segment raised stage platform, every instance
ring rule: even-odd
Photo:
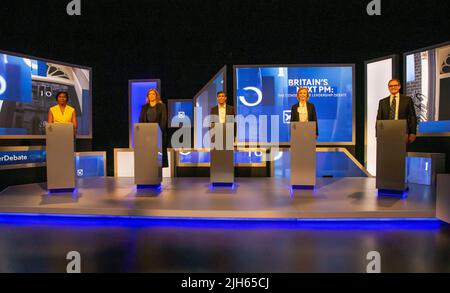
[[[374,178],[318,178],[316,190],[291,190],[287,178],[238,178],[234,187],[211,187],[208,178],[165,178],[161,190],[136,190],[133,178],[98,177],[77,180],[78,189],[74,193],[48,194],[45,184],[32,184],[9,187],[0,193],[0,214],[8,214],[90,216],[116,216],[183,219],[278,220],[328,219],[427,218],[436,218],[435,204],[436,200],[435,190],[425,185],[410,184],[408,196],[403,198],[396,196],[378,196]]]

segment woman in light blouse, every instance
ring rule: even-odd
[[[299,102],[298,104],[294,104],[291,109],[291,122],[316,122],[316,136],[319,135],[317,119],[317,116],[314,104],[308,102],[309,98],[309,92],[307,88],[299,88],[297,94],[297,98]]]

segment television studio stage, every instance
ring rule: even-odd
[[[404,92],[416,102],[418,138],[433,142],[420,151],[408,152],[405,140],[408,126],[406,120],[378,120],[376,111],[380,98],[389,95],[387,84],[395,75],[398,56],[388,56],[367,61],[365,65],[365,117],[356,117],[355,64],[267,65],[235,65],[230,73],[224,65],[192,99],[167,99],[168,136],[171,142],[168,148],[168,167],[162,168],[163,136],[158,123],[139,123],[141,110],[149,91],[161,91],[161,79],[129,80],[128,113],[128,148],[114,148],[110,144],[93,152],[92,68],[8,52],[0,52],[0,175],[0,215],[28,215],[126,217],[221,220],[281,220],[424,219],[450,221],[449,206],[450,174],[445,174],[448,151],[432,147],[450,135],[450,114],[449,109],[450,75],[442,74],[425,81],[423,72],[443,62],[450,47],[449,42],[404,53],[405,70],[416,69],[417,73],[406,78]],[[217,105],[217,93],[232,92],[236,117],[245,119],[216,124],[224,142],[230,149],[210,148],[208,121],[211,108]],[[78,144],[84,143],[90,147],[75,147],[73,125],[69,123],[46,123],[48,110],[57,103],[54,96],[61,90],[70,96],[70,104],[76,111]],[[298,103],[297,97],[300,87],[307,87],[310,102],[317,109],[317,121],[301,122],[291,121],[291,106]],[[421,83],[434,84],[442,90],[424,103],[424,96],[417,93]],[[356,143],[356,120],[365,122],[357,127],[365,134],[364,146]],[[423,60],[424,52],[442,59]],[[359,162],[355,157],[358,152],[365,155]],[[183,146],[174,146],[174,136]],[[183,132],[183,140],[176,136]],[[187,133],[192,139],[185,141]]]
[[[60,190],[56,193],[49,193],[46,182],[11,186],[0,193],[0,214],[9,215],[40,215],[90,217],[94,216],[109,217],[137,217],[171,219],[228,220],[271,220],[292,221],[322,219],[349,219],[436,219],[436,190],[433,186],[434,182],[424,182],[425,173],[410,174],[409,179],[418,183],[408,183],[409,190],[402,194],[379,194],[376,185],[376,181],[351,155],[345,148],[317,148],[317,171],[322,177],[318,178],[314,188],[292,188],[289,176],[289,151],[281,148],[274,161],[260,162],[265,159],[257,149],[241,150],[235,158],[241,161],[235,168],[237,177],[231,185],[213,185],[208,177],[210,166],[207,162],[209,154],[206,150],[183,152],[169,151],[169,170],[165,170],[161,186],[138,188],[134,180],[133,149],[115,149],[115,178],[106,176],[78,178],[75,183],[77,189],[66,191]],[[78,168],[83,165],[85,172],[89,172],[89,164],[82,164],[81,158],[103,158],[101,168],[105,168],[105,154],[100,151],[82,154],[78,152],[76,161]],[[427,158],[420,154],[410,153],[408,159],[411,170],[417,170],[417,163]],[[436,176],[434,170],[432,176]]]
[[[238,178],[233,187],[212,187],[206,178],[171,178],[164,181],[160,189],[150,189],[138,190],[134,184],[134,178],[120,178],[107,177],[81,179],[77,180],[77,189],[72,193],[48,194],[46,184],[31,184],[9,187],[0,194],[0,214],[92,216],[167,218],[171,219],[240,220],[291,220],[314,219],[428,219],[436,219],[435,200],[435,191],[426,186],[411,183],[407,198],[395,196],[378,196],[374,178],[322,178],[318,180],[315,190],[291,190],[288,179],[278,178]]]

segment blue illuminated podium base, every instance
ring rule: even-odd
[[[76,188],[68,188],[64,189],[49,189],[48,192],[50,194],[61,194],[74,193],[76,190]]]
[[[315,186],[309,185],[293,185],[290,187],[294,190],[314,190],[315,188]]]
[[[235,183],[233,182],[225,183],[221,182],[223,183],[211,183],[211,187],[228,187],[232,188],[235,187]]]
[[[162,185],[161,184],[158,184],[154,185],[136,185],[136,188],[139,190],[158,190],[162,188]]]
[[[406,198],[408,195],[408,188],[405,190],[398,190],[380,189],[378,191],[378,196],[380,197],[384,196],[391,197],[397,197]]]

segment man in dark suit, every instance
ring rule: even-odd
[[[231,106],[226,104],[227,98],[226,94],[222,91],[217,92],[217,97],[218,105],[212,108],[211,109],[210,115],[215,115],[219,117],[219,123],[225,123],[226,119],[226,116],[235,116],[234,108]]]
[[[229,105],[226,104],[227,98],[225,92],[221,91],[217,92],[217,97],[218,105],[212,108],[211,107],[210,115],[211,117],[210,130],[213,128],[215,123],[234,123],[234,138],[236,135],[236,131],[235,112],[233,107]],[[214,142],[213,139],[212,142]]]
[[[415,108],[414,103],[410,96],[400,95],[401,84],[398,79],[393,79],[389,81],[388,86],[391,95],[381,100],[380,99],[377,116],[377,120],[407,120],[407,129],[408,139],[409,143],[413,143],[416,139],[417,124],[417,120]]]
[[[317,116],[314,104],[308,102],[309,96],[309,92],[307,88],[300,88],[297,93],[297,98],[299,101],[299,103],[295,104],[291,107],[291,122],[316,122],[316,137],[318,137],[319,133],[317,120]]]

